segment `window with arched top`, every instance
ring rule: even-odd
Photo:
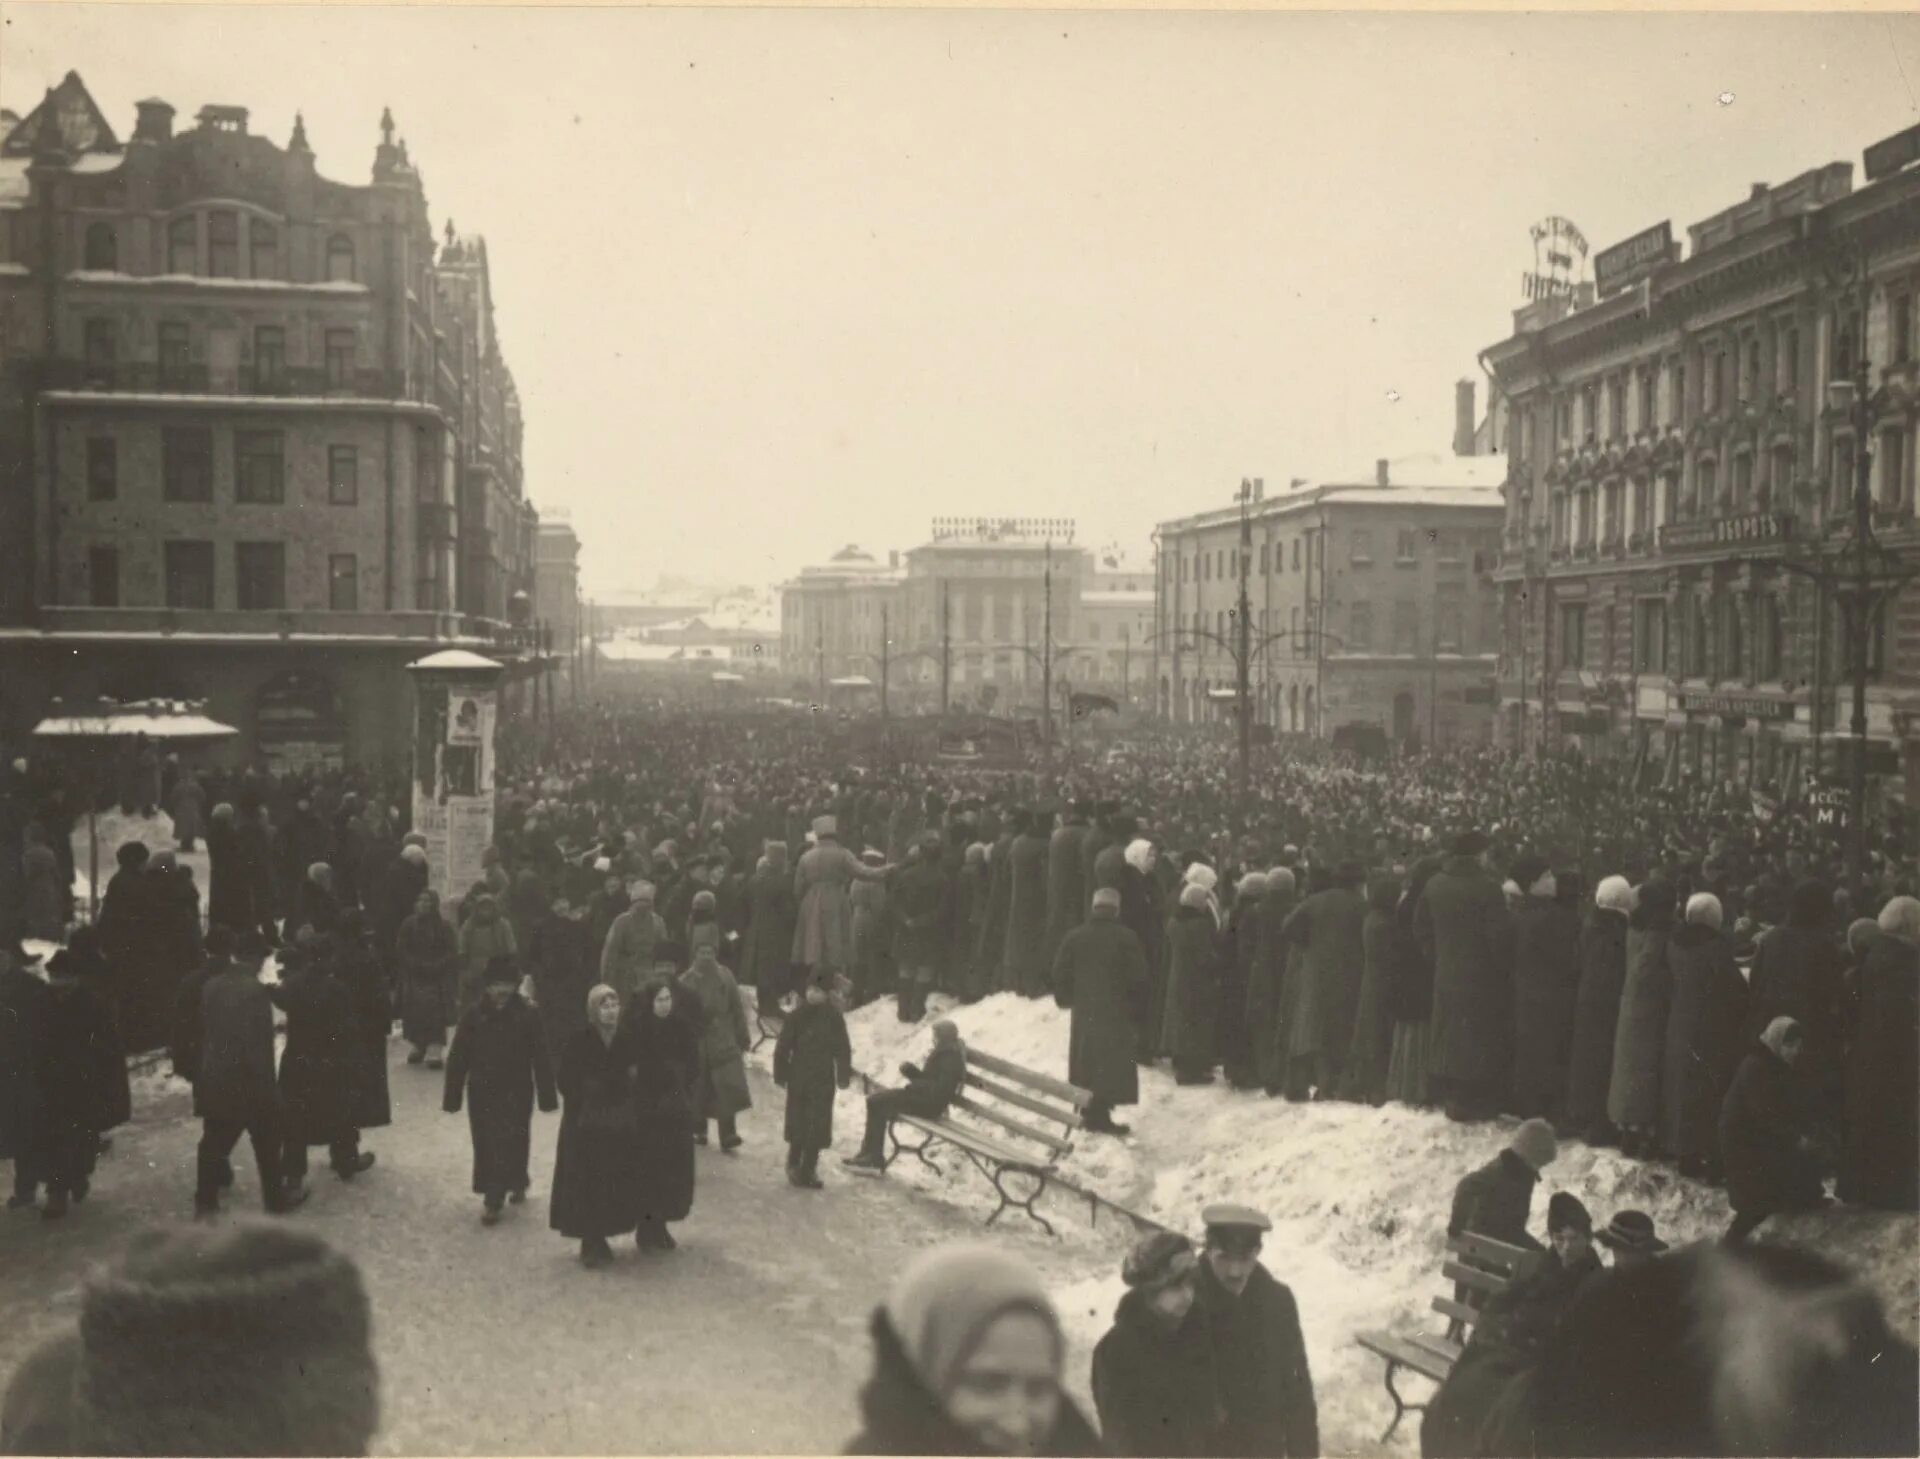
[[[329,237],[326,250],[327,278],[330,282],[356,282],[355,263],[355,251],[353,241],[347,234],[337,233]]]
[[[87,226],[84,243],[84,267],[89,270],[112,271],[117,268],[117,249],[115,229],[111,223],[97,222]]]

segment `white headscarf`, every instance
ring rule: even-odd
[[[1632,887],[1624,876],[1610,875],[1602,880],[1596,889],[1595,904],[1600,909],[1630,914],[1633,908],[1634,900]]]
[[[1155,858],[1155,852],[1152,842],[1144,838],[1137,838],[1128,844],[1123,854],[1126,863],[1144,875],[1151,871]]]
[[[1684,919],[1687,924],[1703,925],[1717,930],[1722,926],[1724,914],[1721,902],[1714,894],[1701,892],[1691,896],[1685,905]]]
[[[1203,862],[1196,861],[1187,868],[1184,877],[1185,883],[1198,885],[1210,893],[1217,887],[1218,874],[1212,867]]]

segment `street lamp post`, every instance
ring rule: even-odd
[[[1251,664],[1249,576],[1252,544],[1250,508],[1254,487],[1252,480],[1243,480],[1239,493],[1240,527],[1238,550],[1238,609],[1236,669],[1236,695],[1238,774],[1238,799],[1244,807],[1250,788],[1252,708],[1250,693],[1250,668]]]
[[[1043,579],[1043,712],[1044,716],[1043,739],[1048,754],[1051,755],[1053,745],[1052,676],[1052,565],[1051,542],[1050,537],[1045,544]]]

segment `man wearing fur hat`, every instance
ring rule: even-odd
[[[1144,1034],[1150,982],[1145,952],[1137,936],[1119,920],[1120,893],[1104,887],[1092,895],[1090,919],[1067,935],[1056,955],[1051,978],[1057,1003],[1071,1010],[1068,1080],[1095,1095],[1084,1113],[1086,1129],[1122,1136],[1129,1128],[1112,1121],[1112,1108],[1139,1102],[1139,1081],[1135,1056]]]

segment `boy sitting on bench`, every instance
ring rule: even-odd
[[[884,1140],[891,1120],[897,1115],[908,1114],[927,1119],[941,1118],[962,1087],[966,1068],[965,1047],[953,1022],[943,1019],[932,1024],[934,1046],[924,1070],[912,1063],[900,1065],[900,1072],[909,1082],[904,1088],[878,1091],[868,1096],[866,1131],[860,1152],[842,1161],[850,1171],[883,1174],[885,1167]]]

